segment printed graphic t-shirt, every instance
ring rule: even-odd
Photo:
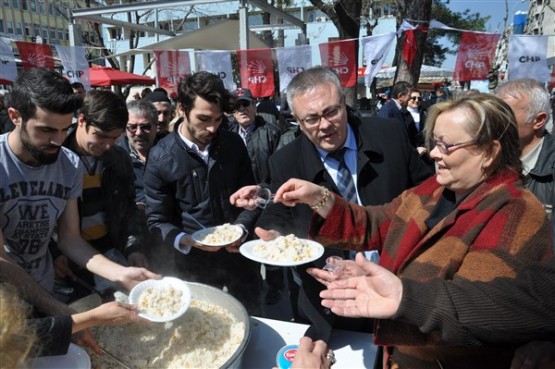
[[[52,292],[54,280],[54,273],[52,260],[48,247],[48,243],[57,223],[66,206],[69,199],[79,198],[82,188],[83,168],[77,155],[66,148],[62,148],[55,163],[36,167],[26,165],[18,159],[8,146],[8,134],[0,135],[0,224],[5,240],[4,248],[11,258],[23,268],[40,284],[47,290]]]

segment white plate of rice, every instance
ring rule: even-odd
[[[295,237],[291,234],[286,236],[280,236],[275,239],[270,241],[254,240],[244,243],[239,250],[242,255],[254,261],[270,265],[281,266],[295,266],[308,263],[318,259],[324,254],[324,247],[320,244],[314,241]]]
[[[171,321],[179,317],[185,313],[189,307],[191,300],[191,293],[189,288],[185,282],[177,278],[171,277],[165,277],[159,280],[146,280],[134,286],[129,295],[129,302],[138,307],[138,315],[153,322],[166,322]]]
[[[192,234],[192,239],[196,242],[206,246],[215,246],[220,247],[229,245],[239,240],[243,235],[243,228],[238,225],[233,225],[229,223],[224,224],[219,226],[211,227],[199,230]]]

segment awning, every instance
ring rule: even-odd
[[[239,39],[239,20],[226,20],[219,23],[206,26],[198,30],[187,32],[177,36],[155,43],[114,55],[115,57],[138,54],[151,53],[155,50],[177,50],[188,49],[211,50],[240,50]],[[255,33],[248,31],[248,43],[250,49],[259,48],[269,48]]]

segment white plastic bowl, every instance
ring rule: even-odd
[[[184,314],[189,307],[191,300],[191,293],[188,285],[182,280],[172,277],[165,277],[159,280],[147,280],[139,283],[130,291],[129,298],[129,303],[136,305],[139,309],[139,316],[154,322],[166,322],[174,320]],[[141,311],[139,304],[141,295],[145,292],[147,288],[158,288],[171,287],[182,292],[181,301],[181,307],[174,314],[161,316],[156,316],[150,315],[145,310]]]

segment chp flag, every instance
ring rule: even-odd
[[[233,91],[236,89],[236,85],[233,79],[233,74],[231,52],[229,51],[195,51],[196,62],[198,66],[198,70],[208,71],[219,76],[222,80],[226,89]]]
[[[343,87],[355,87],[357,82],[356,54],[355,49],[357,40],[343,40],[341,41],[335,41],[319,44],[322,65],[327,66],[334,70],[338,75]]]
[[[20,41],[16,41],[16,45],[23,65],[24,70],[28,70],[35,67],[49,69],[54,71],[54,61],[51,47],[49,45],[29,42]]]
[[[488,73],[492,68],[492,62],[500,36],[499,34],[492,34],[473,32],[463,32],[461,36],[459,50],[457,57],[453,78],[454,80],[459,81],[484,80],[487,79]]]
[[[14,54],[11,45],[11,40],[4,38],[0,38],[0,84],[13,84],[17,78],[17,68]]]
[[[523,78],[532,78],[541,81],[548,81],[550,78],[550,72],[547,61],[548,36],[528,35],[512,35],[509,37],[508,56],[508,80]]]
[[[279,77],[280,92],[284,92],[295,75],[311,67],[312,67],[312,46],[308,45],[300,45],[302,46],[280,48],[276,48],[276,57],[278,65]]]
[[[370,86],[374,78],[378,73],[383,65],[391,49],[395,42],[396,32],[391,32],[374,36],[362,37],[361,40],[361,44],[366,65],[365,78],[365,85]]]
[[[158,86],[163,88],[168,92],[169,96],[176,96],[179,82],[191,74],[190,60],[188,51],[166,50],[153,50],[156,58],[156,69]]]
[[[82,83],[86,91],[90,90],[90,79],[89,64],[86,58],[85,48],[82,46],[71,46],[55,45],[58,54],[60,58],[68,79],[71,83],[76,82]]]
[[[258,49],[237,50],[237,57],[241,80],[241,87],[250,89],[255,98],[272,96],[275,90],[274,79],[274,74],[272,58],[272,51],[270,48]]]

